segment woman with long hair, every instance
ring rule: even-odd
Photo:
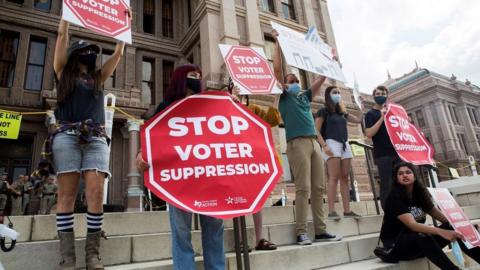
[[[464,236],[459,233],[454,231],[443,214],[434,205],[431,197],[428,191],[425,187],[417,178],[415,172],[415,167],[409,163],[401,162],[394,167],[392,188],[386,200],[383,223],[381,229],[380,238],[385,248],[393,248],[392,255],[397,260],[411,260],[422,257],[426,257],[438,267],[441,269],[459,269],[445,254],[442,249],[452,241],[459,240],[464,240]],[[480,247],[468,249],[462,241],[458,241],[462,251],[476,261],[480,263]],[[426,220],[426,213],[443,223],[440,227],[435,227],[424,224]]]
[[[359,217],[359,215],[350,210],[349,174],[351,161],[353,157],[348,140],[347,122],[357,123],[361,123],[362,117],[352,115],[348,113],[344,104],[341,100],[340,90],[335,86],[329,86],[325,91],[325,106],[317,112],[315,121],[318,134],[318,141],[322,147],[324,154],[324,159],[327,165],[328,183],[327,191],[329,212],[328,217],[335,220],[341,219],[335,210],[335,201],[337,194],[337,187],[339,182],[344,211],[344,217]]]
[[[187,212],[170,205],[169,210],[170,223],[172,232],[172,244],[173,266],[175,270],[196,270],[194,258],[195,255],[191,241],[191,235],[192,213]],[[202,231],[202,243],[205,269],[214,270],[225,270],[225,262],[223,233],[224,229],[222,220],[211,217],[200,215],[200,220]],[[157,114],[166,108],[171,104],[188,96],[195,94],[200,93],[202,89],[201,84],[202,73],[200,68],[196,65],[189,64],[181,66],[174,70],[169,87],[164,100],[156,109]],[[138,168],[143,171],[148,169],[149,165],[143,159],[140,151],[136,158],[136,163]]]
[[[54,58],[54,67],[57,83],[57,107],[55,111],[55,117],[58,123],[55,128],[49,135],[46,145],[50,147],[53,154],[53,164],[58,178],[58,196],[56,220],[62,260],[60,264],[60,269],[75,269],[76,260],[74,242],[74,205],[81,175],[84,180],[87,205],[87,232],[85,250],[86,269],[104,269],[99,253],[100,241],[102,235],[104,178],[109,175],[109,154],[107,138],[104,127],[105,121],[103,84],[115,70],[123,54],[125,44],[121,42],[117,43],[115,51],[101,68],[97,68],[96,62],[100,48],[83,40],[77,41],[69,46],[68,22],[61,20],[59,26]],[[127,10],[128,15],[131,19],[131,11]]]

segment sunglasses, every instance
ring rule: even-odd
[[[88,49],[86,50],[81,51],[77,54],[80,55],[85,55],[96,54],[98,53],[94,50],[92,49]]]

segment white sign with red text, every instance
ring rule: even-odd
[[[97,33],[111,37],[130,44],[132,43],[131,22],[127,12],[130,7],[130,0],[63,0],[63,13],[62,18],[65,20],[75,24],[89,29]]]

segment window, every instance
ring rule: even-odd
[[[116,69],[111,76],[104,82],[104,86],[106,89],[110,89],[115,88],[115,81]],[[102,50],[101,60],[102,62],[102,67],[106,62],[106,61],[110,58],[113,53],[112,51],[104,50]]]
[[[290,19],[292,20],[296,20],[294,5],[292,0],[281,0],[282,8],[284,16],[284,18]]]
[[[167,90],[170,84],[170,80],[171,80],[174,68],[174,63],[170,61],[163,61],[163,97],[167,96],[166,95]]]
[[[35,0],[34,3],[35,10],[36,9],[41,10],[47,12],[49,12],[51,7],[51,0]]]
[[[464,153],[468,155],[469,154],[467,150],[465,139],[464,135],[462,134],[457,134],[458,140],[459,140],[460,148]]]
[[[455,108],[454,105],[448,105],[449,110],[452,120],[454,124],[459,124],[457,113]]]
[[[155,60],[151,58],[144,58],[142,64],[142,93],[150,93],[150,104],[153,105],[155,104],[155,84],[154,77],[155,71],[154,73]]]
[[[19,4],[23,4],[24,2],[24,0],[8,0],[6,1]]]
[[[468,113],[471,120],[472,124],[476,126],[480,126],[480,120],[477,113],[475,109],[471,108],[467,108]]]
[[[29,49],[29,53],[25,81],[25,89],[30,90],[40,90],[42,89],[44,69],[45,65],[45,56],[46,52],[47,40],[42,38],[36,37],[32,37],[30,41]]]
[[[416,118],[418,123],[417,123],[420,128],[421,128],[425,127],[425,122],[423,112],[420,110],[419,110],[415,112]]]
[[[15,32],[2,30],[0,28],[0,87],[12,87],[14,78],[15,66],[18,48],[19,38],[19,33]]]
[[[265,11],[274,13],[275,12],[274,5],[274,0],[261,0],[261,6],[263,11]]]
[[[162,11],[162,20],[163,32],[163,36],[171,38],[173,38],[173,4],[172,0],[163,0]]]
[[[151,34],[155,34],[155,0],[144,0],[143,13],[143,32]]]

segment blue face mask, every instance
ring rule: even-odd
[[[375,96],[374,99],[375,103],[379,104],[380,105],[384,104],[386,101],[387,97],[385,96]]]
[[[332,101],[334,104],[338,104],[339,103],[341,99],[341,95],[339,94],[332,94],[331,97]]]
[[[301,90],[300,85],[297,83],[293,83],[288,85],[288,92],[294,94],[298,94]]]

